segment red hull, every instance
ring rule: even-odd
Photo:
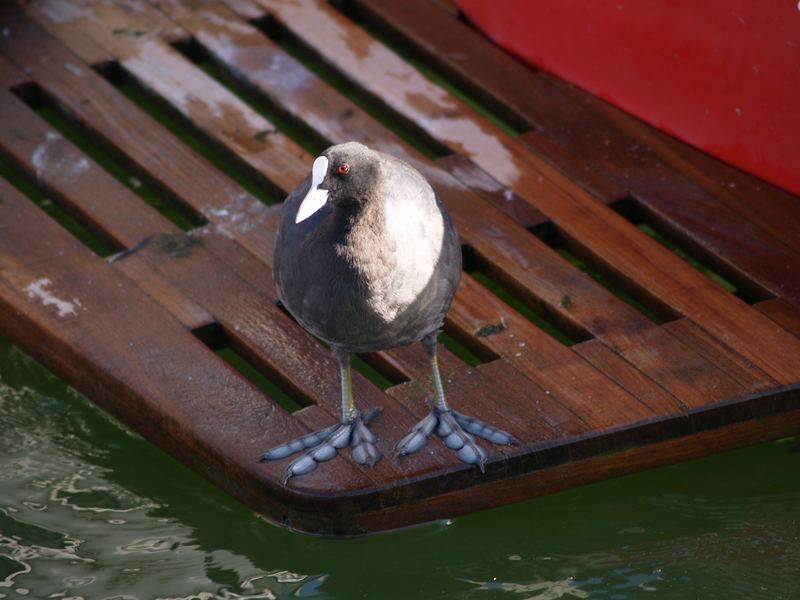
[[[499,3],[482,0],[455,0],[470,19],[498,43],[533,64],[569,80],[663,130],[722,159],[790,191],[800,195],[800,12],[796,0],[705,0],[635,0],[505,0]]]

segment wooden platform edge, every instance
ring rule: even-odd
[[[198,466],[162,444],[158,445],[270,521],[293,530],[325,536],[360,536],[463,515],[516,502],[621,475],[800,433],[800,383],[717,403],[682,415],[638,421],[633,427],[615,428],[545,443],[535,452],[512,455],[488,464],[484,475],[466,465],[454,472],[435,473],[360,492],[320,494],[287,486],[277,493],[271,481],[265,479],[246,492],[236,481],[226,478],[224,472]],[[61,344],[35,343],[30,333],[38,325],[0,298],[0,325],[10,340],[80,391],[89,394],[102,407],[113,403],[103,401],[103,395],[117,396],[120,392],[98,381],[88,382],[73,368],[82,361],[65,358]],[[630,432],[633,428],[641,445],[632,445]],[[259,487],[270,493],[257,498],[252,492]]]

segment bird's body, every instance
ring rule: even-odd
[[[310,176],[287,198],[276,244],[274,275],[277,293],[284,306],[310,332],[332,345],[351,353],[369,352],[410,344],[440,329],[460,278],[461,256],[457,235],[448,216],[432,188],[418,172],[396,158],[369,150],[359,144],[351,143],[340,146],[339,152],[370,154],[371,167],[363,185],[353,185],[351,193],[359,197],[328,204],[306,220],[295,224],[297,209],[312,185]]]
[[[446,402],[436,357],[436,337],[455,293],[461,274],[461,253],[457,234],[443,205],[424,177],[407,163],[354,142],[329,147],[314,162],[311,174],[285,200],[276,243],[273,271],[278,298],[293,317],[307,330],[330,345],[339,363],[342,385],[342,423],[276,446],[262,455],[263,460],[279,459],[302,450],[306,452],[287,467],[287,478],[312,471],[318,463],[331,458],[344,446],[351,445],[355,462],[372,465],[379,457],[375,441],[353,399],[350,375],[351,354],[387,349],[422,341],[431,361],[436,407],[395,447],[398,455],[419,451],[434,430],[466,462],[483,466],[486,454],[475,442],[471,433],[502,444],[515,442],[510,435],[450,409]]]

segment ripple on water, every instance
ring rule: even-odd
[[[171,514],[169,502],[156,498],[162,482],[160,473],[150,474],[147,454],[157,452],[139,437],[125,429],[32,361],[0,339],[0,423],[4,424],[0,444],[0,597],[68,598],[138,600],[155,598],[264,599],[293,594],[307,581],[307,577],[290,571],[261,569],[253,565],[249,558],[233,552],[222,552],[196,542],[194,529]],[[135,484],[130,477],[120,478],[119,470],[137,475]],[[191,499],[181,498],[180,503],[191,506]]]

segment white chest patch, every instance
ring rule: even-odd
[[[374,290],[374,304],[383,318],[390,320],[414,302],[429,283],[434,273],[442,248],[444,236],[444,224],[442,216],[437,207],[431,190],[430,195],[430,203],[406,202],[389,196],[385,202],[385,230],[389,241],[396,249],[395,256],[396,262],[395,267],[387,279],[386,285]]]

